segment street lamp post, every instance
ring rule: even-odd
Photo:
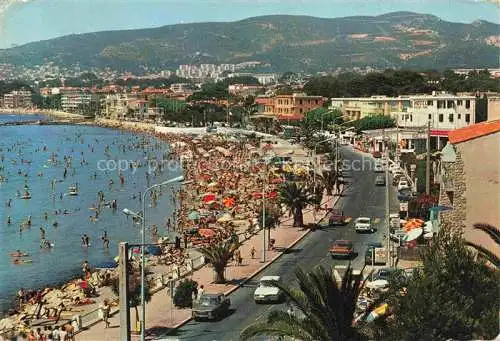
[[[145,317],[146,313],[145,304],[145,251],[146,211],[146,194],[155,188],[170,184],[176,182],[180,182],[184,180],[184,176],[179,176],[157,184],[153,185],[149,187],[144,191],[142,201],[142,215],[133,212],[125,208],[122,212],[127,215],[131,215],[141,219],[142,224],[141,239],[141,302],[141,336],[140,340],[145,341]]]

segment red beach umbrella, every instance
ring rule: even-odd
[[[198,234],[201,236],[208,238],[213,238],[211,237],[215,236],[215,231],[211,229],[204,228],[202,229],[198,229]]]
[[[207,203],[213,201],[217,200],[216,199],[216,196],[213,194],[206,194],[203,198],[203,202]]]

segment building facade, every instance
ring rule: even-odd
[[[408,97],[398,97],[376,96],[361,98],[363,97],[355,98],[330,98],[330,109],[336,109],[340,110],[346,119],[353,120],[358,120],[365,117],[379,115],[392,116],[399,112],[403,111],[410,106],[410,101]]]
[[[3,95],[3,107],[8,108],[27,108],[32,107],[32,102],[31,97],[32,95],[30,91],[22,90],[17,90]]]
[[[68,88],[60,88],[59,92],[61,95],[61,107],[63,111],[70,112],[77,112],[81,110],[84,105],[89,105],[92,99],[92,96],[87,90],[79,88],[72,88],[66,87]]]
[[[326,100],[323,96],[308,96],[303,93],[295,93],[291,95],[279,95],[271,97],[259,96],[255,99],[258,106],[260,114],[271,115],[279,119],[289,119],[298,120],[303,118],[306,113],[319,107],[322,107]]]
[[[467,240],[480,245],[499,255],[500,249],[484,232],[474,228],[474,224],[488,224],[498,227],[500,226],[500,186],[499,182],[500,176],[500,120],[488,122],[484,122],[450,132],[449,142],[443,150],[440,165],[440,191],[439,204],[448,209],[439,213],[440,223],[459,229]]]

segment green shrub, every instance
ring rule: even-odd
[[[175,306],[181,308],[185,308],[192,307],[192,293],[197,290],[198,284],[197,282],[190,279],[186,279],[181,281],[176,288],[173,300]]]

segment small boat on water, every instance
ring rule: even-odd
[[[71,196],[76,196],[78,195],[78,191],[76,190],[72,190],[67,194]]]

